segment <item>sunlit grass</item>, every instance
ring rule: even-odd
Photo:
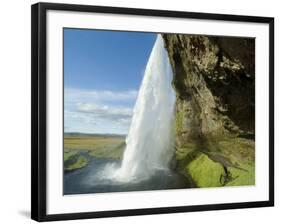
[[[83,156],[79,155],[78,156],[74,162],[67,166],[65,168],[66,171],[70,171],[78,169],[84,167],[88,164],[88,159]]]
[[[183,171],[189,174],[196,183],[197,187],[207,187],[230,186],[255,185],[255,142],[252,140],[234,137],[224,137],[213,140],[208,138],[204,145],[198,144],[187,144],[176,150],[176,157],[178,161],[178,170],[182,172]]]
[[[121,142],[119,145],[113,148],[105,149],[91,150],[93,151],[89,152],[90,155],[96,157],[104,158],[117,159],[121,159],[123,155],[124,150],[126,145],[125,142]]]
[[[82,136],[78,135],[80,136],[65,136],[64,139],[64,149],[67,150],[97,150],[104,149],[113,148],[124,142],[124,137],[116,136]]]
[[[89,160],[84,156],[80,154],[83,152],[87,152],[91,156],[99,158],[120,159],[122,158],[125,147],[126,146],[124,137],[120,136],[101,136],[91,135],[93,136],[85,135],[75,135],[71,136],[64,136],[64,171],[72,171],[84,167],[88,164]]]

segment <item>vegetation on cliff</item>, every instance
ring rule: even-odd
[[[208,187],[236,185],[255,185],[255,146],[254,142],[255,118],[255,43],[254,39],[246,38],[218,37],[170,34],[162,34],[172,67],[174,75],[173,85],[177,95],[176,106],[176,149],[177,169],[182,172],[189,174],[198,187]]]

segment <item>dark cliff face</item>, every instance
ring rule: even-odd
[[[174,87],[177,93],[177,126],[178,136],[184,139],[191,138],[195,138],[202,135],[219,135],[227,133],[233,134],[254,133],[254,128],[255,114],[254,110],[255,102],[255,88],[254,84],[255,68],[255,39],[199,36],[183,35],[164,34],[163,37],[173,70],[174,74]]]
[[[221,185],[221,176],[225,177],[226,182],[231,181],[229,169],[234,163],[249,168],[251,176],[254,169],[254,140],[249,140],[241,139],[240,136],[254,136],[255,122],[255,39],[245,38],[217,37],[192,35],[162,34],[164,41],[172,67],[174,75],[173,85],[177,95],[176,108],[176,144],[177,148],[176,155],[179,161],[179,168],[188,171],[199,186],[217,186]],[[197,170],[199,165],[203,168],[206,164],[206,168],[211,171],[205,175],[212,175],[217,172],[217,176],[211,179],[217,179],[215,183],[211,180],[202,179],[202,172]],[[251,179],[250,174],[246,175],[242,172],[241,176]],[[240,184],[244,185],[243,179],[238,180]],[[215,168],[212,172],[208,167]]]

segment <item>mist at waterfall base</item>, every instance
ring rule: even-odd
[[[95,158],[89,157],[90,162],[87,167],[76,172],[65,175],[64,186],[64,194],[90,193],[132,191],[155,190],[187,188],[189,185],[184,177],[176,173],[170,169],[174,152],[174,130],[173,128],[174,116],[175,94],[171,84],[172,80],[172,72],[167,53],[164,47],[164,43],[161,35],[158,35],[147,64],[142,82],[134,109],[131,125],[126,140],[126,147],[124,152],[122,161],[116,161],[103,158]]]

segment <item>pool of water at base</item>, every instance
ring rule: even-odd
[[[77,194],[103,193],[112,192],[119,192],[140,191],[159,190],[178,189],[191,188],[192,184],[184,176],[177,173],[173,171],[165,169],[155,170],[154,175],[147,179],[136,181],[122,182],[115,180],[117,179],[107,177],[107,172],[105,172],[109,166],[113,172],[115,167],[117,170],[121,165],[121,161],[104,158],[100,158],[92,157],[83,152],[83,156],[87,156],[89,162],[87,166],[83,168],[70,172],[64,172],[64,195]]]

